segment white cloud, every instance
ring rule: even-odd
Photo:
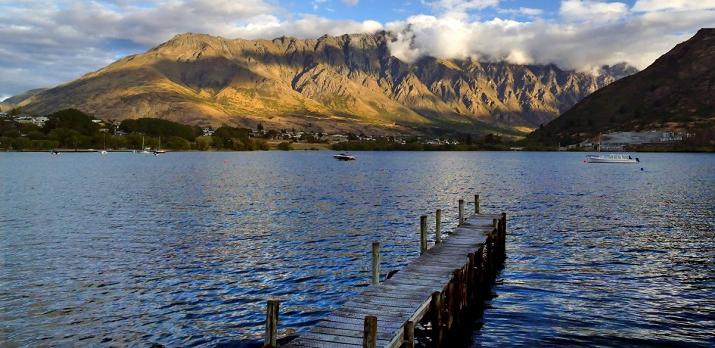
[[[621,18],[628,14],[628,7],[625,3],[617,2],[609,2],[585,0],[566,0],[561,2],[559,14],[567,20],[584,21],[613,21]]]
[[[343,3],[348,6],[356,6],[359,2],[359,0],[342,0]]]
[[[689,11],[700,10],[715,9],[715,0],[637,0],[633,6],[632,10],[636,12],[647,12],[654,11],[673,10],[682,11],[684,10]]]
[[[386,28],[397,33],[397,40],[390,44],[391,52],[400,59],[411,62],[425,55],[448,58],[462,58],[471,57],[484,60],[505,60],[520,64],[528,63],[543,64],[553,63],[562,68],[592,71],[602,65],[626,62],[642,69],[680,42],[689,38],[701,27],[705,27],[715,23],[715,11],[710,10],[686,11],[663,11],[644,13],[631,13],[620,3],[599,3],[578,1],[577,6],[570,1],[564,1],[566,15],[571,17],[561,20],[536,20],[525,22],[495,18],[487,21],[471,20],[466,16],[414,16],[402,21],[387,23]],[[586,21],[584,9],[602,14]]]

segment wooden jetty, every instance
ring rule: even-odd
[[[428,249],[427,242],[427,216],[420,217],[420,245],[421,255],[389,279],[379,284],[380,266],[379,242],[373,243],[372,252],[373,256],[371,286],[315,325],[309,332],[288,343],[287,347],[415,347],[415,326],[421,327],[430,345],[436,347],[450,347],[450,339],[454,330],[467,323],[467,317],[482,305],[486,291],[490,288],[498,268],[505,258],[506,214],[482,214],[479,210],[479,195],[475,195],[475,213],[467,217],[464,213],[464,200],[459,200],[459,226],[445,238],[441,235],[441,210],[436,211],[435,245]],[[269,300],[266,325],[265,347],[275,347],[278,322],[278,302]]]

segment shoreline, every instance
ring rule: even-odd
[[[538,149],[510,150],[492,149],[390,149],[343,149],[337,150],[324,147],[325,148],[306,148],[286,150],[282,150],[275,148],[271,148],[267,150],[165,150],[163,154],[172,153],[225,153],[232,152],[245,153],[252,152],[304,152],[308,151],[329,152],[514,152],[516,153],[521,152],[530,153],[534,152],[585,153],[599,153],[596,151],[565,151]],[[2,149],[0,153],[51,153],[54,151],[65,154],[78,153],[100,153],[102,150],[92,149],[67,149],[45,150],[12,150]],[[715,153],[715,150],[708,151],[690,150],[648,151],[637,151],[601,151],[601,153],[699,153],[710,154]],[[116,150],[109,150],[104,150],[108,153],[135,153],[139,154],[139,150],[120,149]]]

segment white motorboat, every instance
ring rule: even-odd
[[[109,153],[105,150],[101,150],[99,151],[100,155],[106,155]]]
[[[589,163],[622,163],[627,164],[636,163],[640,162],[638,158],[634,158],[629,155],[625,154],[610,154],[606,155],[587,155],[586,162]]]
[[[333,157],[338,160],[343,161],[347,161],[356,160],[356,157],[348,154],[342,153],[338,154],[333,156]]]

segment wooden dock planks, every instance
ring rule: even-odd
[[[288,343],[287,347],[363,347],[364,323],[365,316],[377,316],[377,347],[398,347],[402,345],[404,332],[404,324],[408,321],[418,323],[429,309],[432,293],[442,291],[452,278],[454,270],[464,267],[468,254],[473,253],[486,242],[488,234],[494,230],[493,219],[500,219],[502,215],[488,214],[474,214],[469,217],[440,243],[436,244],[406,266],[391,278],[378,285],[371,286],[314,326],[311,331]]]

